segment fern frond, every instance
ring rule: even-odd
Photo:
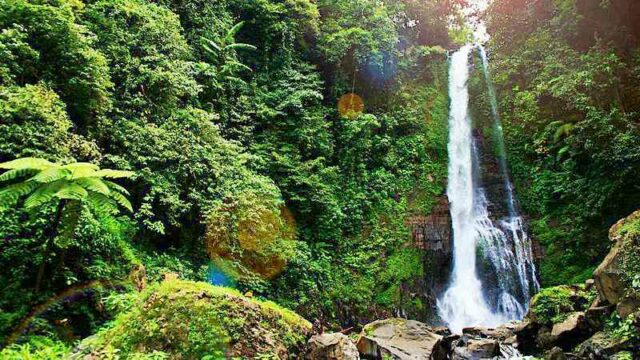
[[[16,169],[25,168],[41,170],[45,169],[54,165],[56,165],[48,161],[40,158],[27,157],[25,158],[21,158],[6,162],[0,163],[0,168],[5,169]]]
[[[38,171],[37,169],[25,168],[20,168],[16,169],[12,169],[5,172],[1,175],[0,176],[0,182],[2,182],[12,180],[21,177],[25,176],[32,175]]]
[[[38,186],[32,194],[28,196],[24,203],[24,206],[29,209],[39,206],[51,200],[60,189],[66,184],[66,180],[60,180],[44,185],[37,183],[33,183]]]
[[[116,170],[106,169],[102,169],[104,170],[99,170],[92,174],[93,177],[104,178],[129,178],[136,174],[135,173],[131,171]]]
[[[114,182],[106,180],[102,180],[108,187],[109,185],[110,190],[114,190],[119,192],[125,195],[130,195],[129,191],[127,189],[120,185]]]
[[[110,191],[109,186],[102,180],[97,178],[91,177],[84,177],[82,178],[78,178],[75,182],[86,189],[92,191],[100,193],[104,195],[109,195]]]
[[[88,206],[92,208],[96,213],[105,214],[109,215],[117,213],[118,208],[116,202],[110,198],[104,195],[94,192],[90,192],[86,202]]]
[[[19,198],[28,194],[38,187],[39,184],[32,182],[24,182],[22,183],[14,184],[4,187],[0,192],[0,207],[5,207],[12,206],[16,203]]]
[[[75,183],[69,183],[60,189],[54,196],[60,199],[75,200],[82,201],[86,199],[89,193],[81,186]]]
[[[74,179],[93,176],[94,173],[99,170],[98,166],[94,164],[85,162],[83,163],[76,163],[68,164],[61,167],[68,170],[71,172],[71,179]]]
[[[117,192],[111,192],[110,197],[116,201],[119,205],[125,208],[130,212],[134,212],[131,204],[127,198],[121,194]]]
[[[53,167],[46,169],[39,172],[27,181],[34,181],[40,183],[48,183],[53,182],[60,179],[67,178],[71,176],[70,170],[58,167]]]

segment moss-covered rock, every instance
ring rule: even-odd
[[[617,223],[610,229],[609,238],[614,244],[609,253],[593,274],[600,297],[613,305],[617,305],[617,311],[621,317],[625,318],[640,307],[640,209]]]
[[[539,293],[535,295],[531,301],[530,312],[528,316],[531,321],[543,325],[551,325],[560,323],[567,319],[568,316],[574,312],[586,310],[597,295],[594,290],[586,290],[583,285],[577,285],[575,286],[559,286],[542,289]]]
[[[251,358],[258,356],[285,358],[301,352],[311,329],[311,324],[296,314],[271,302],[251,299],[234,290],[204,283],[178,280],[168,280],[150,287],[136,299],[129,310],[119,315],[109,326],[90,338],[84,340],[75,353],[76,358],[91,354],[97,358],[106,358],[115,353],[125,358],[143,358],[151,355],[155,358],[190,359],[219,359],[232,357]]]

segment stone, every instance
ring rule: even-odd
[[[561,348],[556,346],[544,354],[544,358],[548,360],[566,360],[567,358],[564,352]]]
[[[602,262],[594,272],[594,279],[597,290],[600,297],[615,305],[624,297],[627,291],[624,280],[626,275],[621,267],[623,260],[622,258],[625,252],[623,249],[625,237],[623,235],[621,230],[626,224],[638,221],[640,221],[640,211],[636,211],[628,217],[617,222],[609,231],[609,238],[614,244],[610,251]]]
[[[495,328],[477,327],[471,327],[463,329],[463,334],[467,334],[473,337],[486,338],[495,339],[501,342],[505,342],[506,340],[511,338],[515,335],[514,331],[518,325],[511,323],[506,323],[508,324],[503,324]]]
[[[583,312],[574,312],[567,317],[564,321],[560,323],[554,324],[550,335],[556,336],[560,338],[568,336],[573,336],[582,331],[586,328],[586,323],[585,316]]]
[[[616,311],[621,319],[626,319],[630,315],[640,308],[640,300],[632,296],[627,296],[620,300],[620,301],[616,306]]]
[[[593,279],[589,279],[585,281],[585,288],[584,286],[585,291],[587,291],[591,289],[595,284],[595,280]]]
[[[601,330],[577,346],[577,355],[588,358],[609,358],[616,353],[620,352],[622,350],[626,350],[629,346],[631,342],[627,339],[618,339],[611,337]]]
[[[527,353],[533,353],[537,349],[536,338],[539,329],[539,325],[535,323],[528,320],[525,320],[515,325],[514,329],[514,333],[516,337],[519,349]]]
[[[486,359],[490,359],[496,357],[500,354],[500,343],[495,339],[475,338],[471,338],[467,336],[463,336],[456,344],[451,359],[454,360],[465,360]]]
[[[360,359],[357,347],[355,345],[347,336],[341,333],[326,333],[312,336],[308,342],[308,349],[306,359],[311,360],[358,360]]]
[[[595,330],[600,329],[604,327],[605,323],[610,316],[612,312],[612,306],[608,305],[600,306],[596,306],[599,305],[596,300],[590,308],[586,310],[585,315],[585,319],[590,328]]]
[[[387,358],[405,360],[431,359],[436,360],[447,359],[447,349],[443,341],[443,337],[433,332],[429,326],[423,323],[417,321],[394,318],[379,320],[369,324],[364,327],[357,342],[357,348],[361,355],[368,358],[379,359]]]

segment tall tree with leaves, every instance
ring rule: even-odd
[[[107,179],[126,178],[133,176],[134,172],[106,169],[101,169],[95,164],[79,162],[64,165],[50,162],[40,158],[22,158],[0,164],[0,169],[6,170],[0,177],[0,182],[12,182],[0,189],[0,207],[14,206],[20,199],[24,197],[24,207],[30,210],[36,210],[52,203],[56,204],[55,214],[48,232],[43,249],[43,259],[38,272],[35,287],[36,292],[39,291],[45,269],[46,262],[44,258],[50,253],[56,237],[66,240],[72,238],[80,217],[81,211],[84,205],[94,213],[104,215],[114,215],[118,213],[121,206],[132,213],[132,206],[127,198],[128,192],[125,188]]]

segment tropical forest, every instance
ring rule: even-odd
[[[290,359],[329,360],[387,359],[412,360],[548,359],[553,360],[640,360],[640,2],[636,0],[0,0],[0,360]]]

